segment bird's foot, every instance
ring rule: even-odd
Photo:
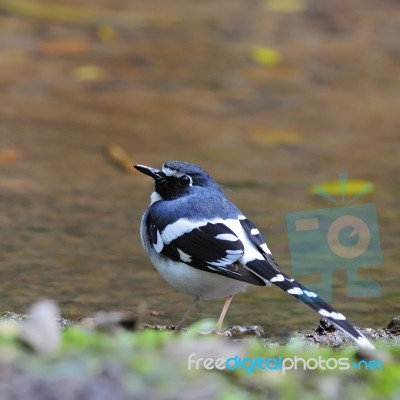
[[[211,333],[213,333],[218,336],[221,337],[232,337],[232,335],[230,331],[228,330],[223,331],[221,330],[215,330]]]

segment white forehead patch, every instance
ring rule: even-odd
[[[173,176],[179,178],[186,174],[182,173],[181,173],[177,171],[163,166],[162,171],[166,176]]]
[[[192,186],[193,184],[193,180],[191,176],[184,173],[180,172],[177,171],[164,166],[162,167],[162,171],[166,176],[171,177],[181,178],[183,176],[188,176],[190,180],[190,182],[189,186]]]

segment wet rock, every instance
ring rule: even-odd
[[[400,332],[400,316],[396,316],[390,321],[387,327],[387,330],[392,333],[395,334],[399,334]]]
[[[158,324],[144,324],[144,328],[146,328],[158,330],[163,330],[174,331],[175,329],[175,327],[174,326]]]
[[[59,309],[55,302],[48,300],[43,300],[37,303],[36,303],[29,309],[30,317],[26,319],[21,323],[19,336],[21,341],[35,352],[45,354],[53,353],[60,349],[61,341],[61,332],[57,320],[59,317]]]
[[[331,333],[336,331],[337,330],[335,326],[332,323],[325,319],[321,319],[319,323],[319,325],[316,330],[316,333],[320,335],[323,335],[327,333]]]
[[[28,317],[27,315],[16,313],[9,311],[3,311],[1,312],[0,313],[0,322],[18,322],[22,321]]]
[[[115,311],[113,312],[100,312],[96,313],[91,321],[91,327],[97,330],[107,332],[113,332],[122,328],[132,331],[137,328],[137,319],[132,315],[125,312],[121,312]]]
[[[260,326],[255,325],[253,326],[247,326],[233,325],[235,326],[228,327],[226,331],[230,333],[231,337],[237,339],[241,339],[251,337],[261,337],[264,332],[263,328]]]
[[[29,318],[31,316],[27,314],[22,314],[9,311],[1,311],[0,314],[0,322],[20,322],[25,320]],[[83,321],[79,320],[74,320],[62,317],[56,317],[56,321],[59,327],[62,328],[66,328],[77,324]]]

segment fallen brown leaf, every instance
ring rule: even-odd
[[[135,174],[135,171],[133,167],[133,161],[131,157],[129,157],[125,150],[119,146],[114,144],[110,144],[105,147],[105,154],[110,161],[121,169],[131,174]]]
[[[3,148],[5,149],[0,149],[0,164],[10,164],[16,161],[21,158],[22,154],[21,150],[17,148]]]
[[[40,55],[48,56],[69,55],[80,54],[88,52],[90,48],[90,44],[87,40],[79,38],[80,39],[62,39],[55,41],[49,42],[45,42],[40,44],[37,50]]]

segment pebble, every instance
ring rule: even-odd
[[[387,331],[388,330],[392,333],[400,333],[400,316],[396,316],[390,321],[387,327]]]

